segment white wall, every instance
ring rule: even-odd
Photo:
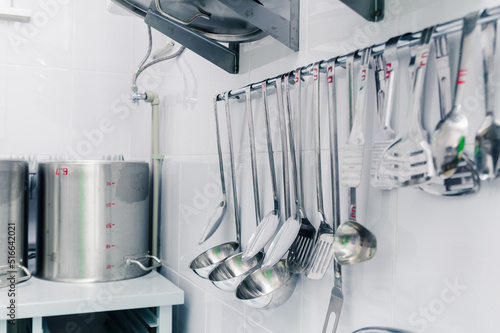
[[[168,156],[165,167],[162,252],[167,264],[166,275],[186,291],[186,305],[177,309],[177,332],[321,332],[333,282],[332,266],[322,281],[301,279],[291,299],[280,307],[269,310],[255,310],[240,303],[233,294],[220,291],[191,272],[188,267],[191,260],[210,247],[235,239],[231,206],[220,230],[202,246],[197,245],[202,229],[220,200],[212,98],[215,94],[280,74],[315,61],[327,59],[385,40],[393,36],[464,16],[472,10],[497,5],[497,1],[468,2],[464,1],[400,1],[399,12],[393,10],[382,23],[367,23],[337,1],[301,1],[301,51],[293,54],[269,38],[245,46],[241,74],[232,76],[190,53],[183,55],[179,67],[163,85],[166,136],[164,150]],[[500,291],[495,282],[500,273],[496,258],[495,244],[498,192],[495,184],[483,184],[480,194],[468,197],[435,197],[415,189],[405,189],[389,192],[376,191],[367,187],[369,170],[365,163],[363,183],[358,195],[358,218],[377,235],[379,247],[375,259],[359,265],[344,268],[344,304],[338,332],[349,332],[365,326],[377,325],[401,327],[416,332],[496,332],[491,319],[499,308]],[[243,228],[243,240],[247,241],[255,225],[244,101],[232,101],[233,129],[237,152],[238,186]],[[304,129],[306,210],[310,219],[317,225],[312,147],[311,84],[307,79],[303,111],[305,119]],[[470,119],[470,134],[467,142],[470,155],[475,134],[484,114],[483,98],[481,93],[482,73],[479,44],[474,47],[474,64],[466,95],[466,109]],[[272,207],[264,134],[262,101],[255,92],[254,113],[259,139],[257,144],[262,206],[263,213],[270,211]],[[426,88],[425,126],[431,131],[437,122],[438,100],[435,73],[431,62]],[[338,99],[341,151],[347,135],[345,72],[338,69]],[[406,71],[401,71],[399,107],[395,112],[403,121],[407,110],[408,80]],[[332,221],[328,158],[325,154],[324,165],[325,200],[328,220]],[[223,150],[228,153],[223,105],[219,103],[219,108],[223,137]],[[367,124],[371,124],[375,102],[371,85]],[[455,35],[449,40],[453,50],[452,62],[456,64],[456,50],[460,35]],[[274,88],[270,88],[271,111],[276,115]],[[279,132],[274,132],[275,147],[280,150]],[[228,158],[225,153],[226,180],[230,178]],[[346,190],[342,188],[342,207],[346,207]],[[182,94],[181,83],[194,88]],[[272,60],[277,53],[284,55],[280,60]],[[408,60],[408,54],[403,53],[400,61]],[[371,126],[367,125],[367,136],[371,137]],[[323,147],[328,148],[325,130]],[[279,152],[275,159],[282,165]]]
[[[460,17],[475,9],[495,6],[499,1],[402,1],[382,23],[368,23],[337,1],[301,1],[301,52],[293,53],[269,38],[244,46],[240,75],[230,75],[188,51],[179,59],[162,64],[143,76],[139,86],[157,90],[162,100],[163,153],[167,155],[164,170],[162,230],[162,257],[166,263],[165,274],[186,292],[186,304],[175,309],[175,324],[178,332],[321,332],[333,281],[332,268],[322,281],[301,279],[292,298],[278,309],[257,310],[243,306],[232,294],[221,292],[189,270],[189,262],[205,249],[234,238],[231,204],[221,228],[205,245],[197,246],[203,227],[221,198],[218,191],[218,170],[212,100],[215,94],[267,78],[316,61],[344,54],[403,33]],[[122,153],[128,158],[145,159],[149,152],[149,108],[143,104],[136,109],[128,104],[131,74],[147,48],[145,26],[138,18],[109,15],[104,1],[41,0],[29,2],[15,0],[15,6],[31,8],[39,21],[29,25],[0,22],[0,154],[64,155],[72,150],[85,157]],[[496,285],[500,272],[495,251],[498,210],[496,184],[484,184],[479,195],[456,198],[433,197],[414,188],[381,193],[367,187],[367,167],[359,194],[359,219],[377,235],[379,246],[377,256],[369,262],[344,269],[344,306],[338,332],[350,332],[363,326],[376,325],[396,326],[418,332],[497,332],[493,319],[500,308],[500,288]],[[255,225],[248,154],[248,137],[242,102],[232,102],[233,127],[238,155],[238,185],[244,241],[248,239]],[[316,224],[310,107],[311,85],[307,80],[304,90],[304,125],[306,208],[309,218]],[[265,147],[261,101],[255,93],[254,110],[259,135],[258,150],[262,209],[265,213],[272,207]],[[481,93],[474,89],[482,84],[479,48],[475,47],[473,74],[467,91],[471,129],[468,142],[470,151],[474,132],[481,121],[484,110]],[[341,156],[347,131],[345,73],[338,69]],[[435,115],[438,108],[435,79],[427,82],[426,106]],[[404,118],[406,73],[401,71],[400,118]],[[96,134],[102,119],[109,119],[114,127],[111,133]],[[325,202],[330,203],[329,177],[325,175]],[[428,130],[434,127],[436,118],[425,115]],[[280,147],[278,132],[273,132],[276,149]],[[275,96],[271,88],[270,101],[274,113]],[[326,204],[328,220],[332,219],[331,206]],[[372,117],[374,103],[370,103],[367,114]],[[463,289],[449,289],[452,283],[458,283]],[[328,175],[328,159],[324,158],[324,169]],[[0,6],[10,4],[10,0],[0,0]],[[224,129],[223,148],[228,152]],[[94,143],[90,142],[88,133],[94,133]],[[421,313],[430,308],[427,320]],[[343,208],[346,193],[342,188]],[[164,39],[156,35],[155,41]]]

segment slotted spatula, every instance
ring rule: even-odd
[[[335,78],[334,74],[336,59],[328,63],[328,79],[329,107],[331,103],[329,110],[330,130],[330,153],[331,163],[332,185],[333,212],[334,214],[334,229],[337,230],[341,223],[340,210],[340,200],[338,154],[337,119],[337,111],[335,105]],[[336,333],[343,304],[342,279],[342,270],[341,266],[338,262],[334,262],[334,285],[331,292],[331,296],[324,324],[322,333]]]
[[[414,80],[410,102],[410,111],[407,128],[400,138],[387,149],[382,156],[378,172],[379,178],[395,187],[400,187],[420,185],[429,181],[435,173],[434,168],[431,150],[428,142],[427,135],[421,124],[421,102],[431,38],[434,27],[424,29],[421,33],[420,44],[416,56]]]
[[[378,168],[382,154],[394,141],[395,137],[395,132],[391,127],[391,118],[394,102],[397,74],[398,76],[398,64],[397,45],[399,37],[391,38],[386,44],[383,53],[376,56],[374,60],[376,68],[377,104],[378,116],[375,121],[376,125],[373,142],[371,166],[371,187],[382,190],[390,190],[392,186],[386,183],[378,177]]]
[[[369,69],[369,64],[371,52],[371,48],[367,48],[362,51],[359,86],[357,92],[354,118],[352,122],[353,124],[345,148],[342,172],[342,184],[349,187],[359,187],[361,180],[362,169],[364,154],[365,140],[363,128],[363,124],[366,99],[366,86]],[[346,67],[354,66],[354,54],[347,56]],[[353,96],[350,96],[349,102],[353,104]],[[354,80],[354,77],[348,77],[349,80]]]
[[[313,105],[315,117],[315,153],[317,202],[318,213],[320,220],[320,224],[314,248],[310,257],[306,273],[306,277],[313,279],[321,279],[324,275],[333,257],[333,246],[334,234],[333,230],[328,223],[324,212],[323,197],[321,163],[321,125],[319,101],[320,97],[319,93],[320,75],[319,63],[316,63],[313,68],[314,81],[313,94]],[[333,68],[331,71],[329,66],[328,77],[328,86],[330,91],[330,84],[333,83]],[[330,100],[331,95],[329,92],[329,99],[328,108],[330,113],[333,106]]]

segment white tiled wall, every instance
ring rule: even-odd
[[[275,309],[257,310],[244,306],[233,294],[220,291],[187,268],[193,258],[210,247],[234,239],[232,200],[220,230],[203,245],[197,245],[203,227],[220,201],[218,167],[212,99],[215,94],[280,74],[315,61],[327,59],[384,41],[393,36],[460,17],[475,9],[497,6],[499,1],[405,0],[387,0],[386,19],[379,23],[367,23],[337,0],[302,0],[301,5],[301,51],[294,54],[270,38],[242,46],[241,74],[231,76],[188,50],[178,59],[155,66],[141,77],[139,87],[159,91],[161,102],[162,152],[166,155],[163,178],[161,252],[166,264],[164,274],[185,291],[186,304],[175,309],[175,332],[200,333],[238,332],[277,333],[321,332],[333,282],[332,267],[322,281],[300,279],[290,301]],[[88,157],[119,153],[133,159],[148,159],[150,110],[147,105],[132,106],[128,98],[132,73],[147,48],[145,24],[135,17],[112,15],[106,12],[106,1],[39,0],[30,2],[15,0],[14,6],[30,8],[39,21],[28,24],[0,22],[0,154],[64,154],[72,152]],[[378,253],[374,259],[361,265],[344,268],[344,304],[338,332],[350,332],[364,326],[381,325],[405,328],[415,332],[498,332],[494,319],[500,307],[499,267],[496,257],[496,232],[498,228],[498,184],[485,184],[476,196],[455,198],[434,197],[413,188],[384,193],[369,188],[367,162],[363,182],[358,194],[358,218],[378,237]],[[237,153],[237,187],[241,208],[242,240],[247,241],[255,227],[248,142],[244,105],[242,101],[231,101],[233,134]],[[317,226],[314,178],[313,131],[310,78],[305,79],[302,102],[303,126],[305,207],[309,219]],[[253,101],[256,129],[262,212],[268,212],[273,206],[267,160],[262,99],[254,92]],[[480,88],[482,83],[479,48],[476,44],[471,79],[466,92],[469,103],[466,107],[471,127],[468,146],[471,153],[474,134],[485,112]],[[347,134],[345,70],[337,69],[340,158]],[[426,84],[425,127],[431,131],[437,120],[437,97],[435,80],[431,77]],[[397,116],[400,120],[399,129],[404,125],[408,79],[405,71],[401,71]],[[332,216],[328,153],[325,149],[323,161],[326,212],[329,222]],[[229,199],[231,194],[225,118],[221,102],[219,112]],[[274,129],[276,125],[276,95],[273,88],[268,89]],[[98,133],[101,121],[112,123],[111,133]],[[367,124],[371,124],[374,111],[373,95],[367,111]],[[278,130],[272,134],[276,150],[281,150]],[[158,47],[165,38],[155,33],[155,43]],[[342,207],[346,206],[346,191],[342,188]],[[11,0],[0,0],[0,6],[10,6]],[[455,49],[459,35],[450,40]],[[366,125],[367,137],[371,137],[371,126]],[[327,135],[325,130],[323,140],[326,149]],[[281,162],[281,152],[274,159]],[[409,58],[402,53],[401,62]],[[328,117],[324,107],[322,117]]]

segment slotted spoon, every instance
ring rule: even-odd
[[[453,196],[470,194],[475,193],[480,190],[480,183],[479,176],[474,163],[465,152],[464,152],[453,176],[445,179],[441,177],[437,176],[432,177],[430,181],[419,188],[426,192],[434,195],[447,196]],[[447,37],[444,35],[435,39],[436,49],[436,63],[439,92],[440,110],[441,118],[444,118],[447,111],[451,109],[452,102],[451,91],[451,77],[448,52]]]
[[[463,20],[463,30],[460,50],[459,55],[459,63],[457,79],[455,89],[454,105],[452,109],[437,125],[432,137],[432,153],[437,175],[446,178],[451,177],[455,172],[463,152],[464,147],[468,130],[468,122],[467,118],[463,112],[461,106],[466,79],[468,72],[468,67],[476,24],[478,17],[478,13],[474,12],[466,16]]]
[[[492,21],[482,25],[482,40],[485,90],[486,112],[485,120],[478,130],[476,135],[475,146],[475,160],[481,180],[491,181],[500,176],[500,123],[495,119],[494,112],[494,106],[495,90],[492,75],[494,72],[495,53],[497,33],[497,20]],[[482,15],[487,15],[486,10]]]

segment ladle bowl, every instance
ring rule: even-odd
[[[342,265],[350,265],[360,263],[369,260],[376,254],[377,244],[376,237],[367,229],[355,221],[348,220],[339,226],[334,236],[333,251],[334,249],[334,256],[338,263]]]
[[[239,244],[236,242],[229,242],[214,247],[204,252],[198,256],[191,262],[190,267],[196,274],[205,279],[207,279],[212,271],[223,261],[227,258],[234,254],[237,249],[239,248]]]
[[[242,301],[246,305],[255,308],[272,308],[280,305],[287,301],[293,293],[299,276],[291,273],[286,264],[286,260],[281,260],[269,269],[265,270],[258,269],[243,280],[236,290],[236,297]]]
[[[224,291],[234,291],[243,280],[249,275],[259,268],[264,256],[263,252],[259,252],[247,261],[242,260],[242,253],[235,254],[227,258],[218,265],[210,274],[208,278],[216,287]]]
[[[263,249],[275,233],[280,221],[279,215],[279,211],[275,209],[267,214],[265,216],[259,224],[256,230],[251,236],[248,242],[248,248],[243,254],[242,259],[245,261],[252,259],[259,251]]]

